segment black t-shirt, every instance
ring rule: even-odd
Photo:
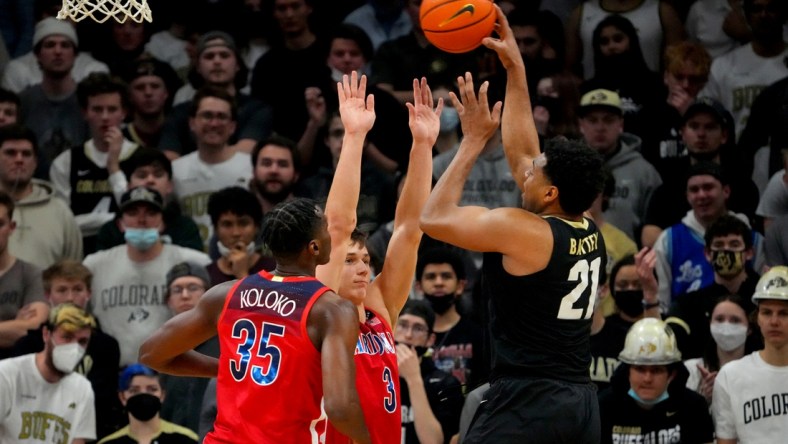
[[[486,373],[482,364],[482,340],[483,336],[481,327],[466,317],[461,317],[459,322],[446,332],[435,332],[436,337],[433,347],[432,358],[439,369],[453,376],[469,389],[475,388],[477,384],[483,381]]]
[[[421,373],[430,408],[441,426],[445,443],[449,443],[452,436],[459,432],[459,422],[464,400],[461,384],[456,378],[436,368],[432,360],[426,358],[421,360]],[[400,378],[402,427],[404,439],[403,443],[412,444],[419,444],[414,423],[414,415],[420,414],[411,410],[411,404],[408,386],[404,379]]]
[[[491,332],[494,344],[492,380],[502,376],[519,377],[538,377],[561,380],[573,383],[589,383],[591,313],[594,307],[592,294],[605,279],[604,272],[606,257],[604,241],[595,224],[586,218],[581,222],[570,222],[554,217],[546,217],[554,239],[552,255],[546,268],[536,273],[523,276],[514,276],[503,270],[502,253],[485,253],[482,271],[482,286],[484,298],[491,303]]]
[[[633,323],[623,319],[616,313],[605,318],[605,323],[601,331],[591,337],[590,343],[592,360],[590,370],[591,380],[597,385],[599,392],[610,386],[610,380],[619,364],[618,356],[623,349],[627,332]]]

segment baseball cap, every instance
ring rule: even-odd
[[[168,64],[152,58],[144,58],[130,63],[120,76],[127,84],[131,84],[135,79],[145,76],[155,76],[160,78],[164,83],[169,93],[173,96],[182,83],[174,69]]]
[[[193,262],[181,262],[172,267],[168,272],[166,276],[167,288],[177,279],[181,277],[190,276],[196,277],[202,280],[206,285],[210,284],[211,280],[204,266],[198,264]]]
[[[687,181],[691,178],[696,176],[705,175],[711,176],[717,179],[721,184],[725,185],[730,184],[721,166],[715,162],[707,161],[701,161],[691,166],[686,176]]]
[[[132,205],[139,203],[145,203],[159,211],[163,211],[163,200],[161,194],[157,191],[151,188],[140,186],[127,191],[122,195],[120,205],[120,210],[124,211]]]
[[[147,376],[157,376],[158,372],[140,363],[135,363],[127,366],[121,373],[119,377],[118,386],[119,391],[124,391],[129,389],[133,377],[140,375]]]
[[[233,37],[222,31],[209,31],[201,36],[198,41],[196,47],[198,56],[202,54],[202,52],[211,47],[223,46],[233,51],[237,56],[237,48]]]
[[[50,310],[48,320],[48,326],[53,330],[58,327],[62,327],[69,332],[74,332],[88,327],[95,328],[96,324],[95,318],[84,310],[72,303],[63,303],[57,305]]]
[[[48,17],[38,22],[35,27],[33,37],[33,45],[34,47],[45,38],[52,35],[62,35],[72,41],[76,47],[78,44],[78,40],[76,32],[73,26],[70,22],[57,19],[53,17]]]
[[[703,97],[701,98],[697,98],[687,109],[683,116],[682,121],[683,124],[687,122],[690,118],[699,113],[707,113],[713,116],[724,129],[729,121],[728,117],[729,113],[722,104],[711,98]]]
[[[595,89],[586,93],[581,97],[579,113],[582,115],[595,108],[605,108],[619,115],[623,114],[622,102],[619,94],[613,91],[605,89]]]

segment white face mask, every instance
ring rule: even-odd
[[[711,323],[710,328],[711,334],[720,349],[724,351],[732,351],[741,346],[745,343],[747,335],[747,326],[743,324],[735,324],[727,322],[723,322],[719,323]]]
[[[221,241],[217,241],[217,247],[219,254],[223,257],[229,256],[231,249],[224,245]],[[246,245],[246,252],[250,255],[254,253],[256,248],[256,243],[253,241]]]
[[[55,368],[64,373],[71,373],[82,359],[86,351],[87,350],[75,342],[65,344],[55,344],[52,353],[52,357]]]

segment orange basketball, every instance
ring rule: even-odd
[[[424,0],[420,7],[420,21],[422,29],[427,39],[435,46],[444,51],[452,53],[463,53],[474,49],[480,45],[483,38],[491,35],[496,19],[496,14],[492,0]]]

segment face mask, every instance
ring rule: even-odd
[[[744,268],[744,252],[742,251],[738,252],[726,250],[712,251],[712,265],[715,273],[716,273],[723,277],[733,277],[741,273]]]
[[[221,256],[225,257],[229,255],[232,250],[226,246],[221,242],[217,240],[217,245],[218,251]],[[246,253],[250,255],[254,253],[256,246],[253,241],[246,245]]]
[[[158,228],[126,228],[124,234],[125,239],[128,244],[144,252],[154,246],[160,237]]]
[[[736,349],[745,343],[747,335],[747,327],[743,324],[735,324],[727,322],[722,322],[720,323],[711,323],[710,328],[711,334],[720,349],[728,352]]]
[[[455,131],[458,126],[460,122],[459,116],[457,110],[452,107],[444,107],[441,113],[440,118],[440,133],[446,133],[450,132]]]
[[[635,389],[629,388],[628,395],[634,399],[638,403],[648,406],[652,406],[664,401],[670,397],[666,389],[660,396],[653,400],[647,401],[640,398],[634,390]]]
[[[429,302],[432,307],[434,312],[441,315],[447,312],[455,303],[455,299],[453,295],[437,296],[429,295],[425,294],[424,297]]]
[[[141,393],[128,398],[126,406],[126,410],[135,418],[140,421],[147,421],[153,418],[161,409],[161,400],[156,396],[146,393]]]
[[[72,373],[77,365],[82,359],[85,353],[85,348],[81,347],[78,343],[74,342],[68,344],[54,345],[52,355],[53,364],[56,369],[64,373]]]
[[[634,318],[640,316],[644,311],[643,302],[643,294],[642,290],[621,290],[619,291],[615,291],[613,297],[617,307],[626,315]]]

